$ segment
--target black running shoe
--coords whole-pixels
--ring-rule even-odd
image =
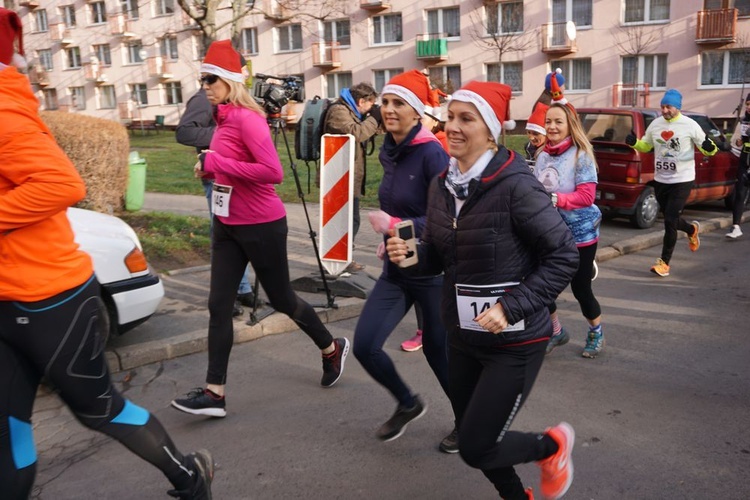
[[[212,500],[211,485],[214,474],[214,463],[211,454],[206,450],[202,449],[195,452],[191,453],[185,457],[194,479],[193,484],[189,490],[169,490],[168,494],[173,497],[183,500]]]
[[[323,370],[323,375],[321,381],[322,387],[331,387],[337,382],[343,372],[346,358],[348,354],[350,345],[347,338],[338,338],[334,340],[335,348],[334,352],[330,354],[322,356]]]
[[[170,403],[173,407],[184,412],[196,415],[204,415],[214,417],[226,417],[225,402],[225,397],[218,398],[212,393],[206,389],[199,387],[193,389],[183,398],[175,399]]]
[[[415,402],[414,406],[410,408],[406,408],[399,406],[391,418],[381,426],[377,433],[377,437],[383,441],[390,441],[396,439],[401,436],[410,422],[423,416],[426,412],[426,406],[419,396],[415,396]]]
[[[439,450],[445,453],[453,454],[459,452],[458,435],[458,429],[454,427],[450,434],[444,438],[441,442],[439,446]]]

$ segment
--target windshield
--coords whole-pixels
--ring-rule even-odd
[[[587,113],[580,113],[579,116],[589,141],[625,142],[625,138],[633,129],[633,121],[631,114]]]

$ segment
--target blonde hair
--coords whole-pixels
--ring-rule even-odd
[[[595,159],[593,147],[588,139],[581,122],[575,110],[566,104],[556,103],[552,103],[549,109],[557,108],[562,109],[566,117],[571,138],[574,144],[578,148],[576,160],[582,151],[586,153],[593,162],[597,172],[599,169]]]
[[[229,87],[229,92],[226,100],[230,103],[238,106],[247,108],[265,117],[266,113],[263,109],[255,100],[251,95],[244,83],[222,79]]]

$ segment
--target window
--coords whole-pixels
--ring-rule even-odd
[[[71,99],[72,108],[76,110],[86,110],[86,104],[85,87],[81,86],[77,86],[75,87],[70,87],[69,91]]]
[[[374,16],[372,19],[372,25],[373,31],[372,35],[373,45],[396,43],[403,42],[402,23],[401,14],[392,14],[390,15]]]
[[[399,74],[404,72],[404,68],[394,68],[392,69],[374,70],[374,86],[377,92],[380,93],[385,85],[391,78]]]
[[[98,91],[99,109],[112,109],[116,108],[116,96],[115,89],[114,85],[103,85],[98,87]]]
[[[127,61],[128,64],[135,64],[143,62],[140,52],[142,48],[142,41],[133,41],[127,43],[126,47]]]
[[[165,96],[165,104],[172,105],[180,104],[183,102],[181,84],[180,82],[168,82],[164,84]]]
[[[592,24],[592,0],[552,0],[552,22],[556,23],[561,22],[573,21],[577,27],[590,27]]]
[[[581,90],[591,90],[591,59],[588,58],[584,59],[558,60],[550,61],[550,67],[555,69],[560,68],[566,79],[565,88],[570,91]]]
[[[278,52],[285,52],[298,50],[302,50],[302,31],[301,24],[293,24],[284,26],[276,28],[278,44]]]
[[[350,22],[347,18],[346,20],[337,20],[324,22],[323,27],[323,37],[325,42],[339,42],[339,46],[343,47],[351,45],[350,26]]]
[[[65,5],[60,8],[61,15],[64,25],[69,28],[76,26],[75,7],[72,5]]]
[[[508,63],[495,63],[487,64],[487,81],[499,82],[510,86],[513,92],[522,92],[522,80],[523,68],[521,62],[510,62]]]
[[[456,65],[452,66],[433,67],[429,69],[429,78],[433,86],[438,88],[448,94],[452,94],[453,92],[461,87],[461,79],[460,66]]]
[[[4,0],[3,4],[4,8],[5,8],[9,10],[16,10],[15,2],[12,0]]]
[[[523,32],[523,1],[517,1],[515,2],[509,2],[490,4],[485,4],[486,24],[486,31],[487,35],[499,35]]]
[[[77,69],[81,68],[81,62],[80,47],[70,47],[65,49],[66,59],[66,69]]]
[[[135,20],[139,18],[138,4],[138,0],[121,0],[122,12],[126,14],[128,19],[132,19]]]
[[[459,7],[453,8],[446,8],[427,11],[427,29],[429,34],[444,34],[448,37],[459,38],[460,34]]]
[[[326,75],[327,91],[327,97],[333,99],[339,97],[340,93],[343,88],[348,88],[352,86],[352,72],[342,72],[340,73],[330,73]]]
[[[39,9],[34,11],[34,22],[35,32],[44,32],[48,31],[48,22],[47,13],[45,9]]]
[[[667,66],[667,54],[661,55],[652,55],[630,56],[622,58],[622,82],[626,84],[644,83],[648,83],[651,88],[664,88],[668,85],[666,84]]]
[[[670,0],[624,0],[624,23],[640,23],[656,21],[664,21],[669,20]]]
[[[131,99],[139,106],[148,106],[148,99],[147,88],[146,84],[142,83],[132,84],[130,87],[130,95]]]
[[[89,4],[90,11],[91,15],[91,24],[99,24],[106,23],[107,21],[106,7],[104,1],[100,1],[96,2],[93,2]]]
[[[715,51],[711,52],[703,52],[701,56],[701,85],[741,85],[750,82],[750,54],[746,51]]]
[[[174,35],[164,36],[160,41],[159,46],[160,50],[160,54],[163,58],[167,58],[173,60],[178,60],[178,50],[177,37]]]
[[[42,49],[37,51],[37,56],[39,60],[39,64],[46,70],[53,70],[53,61],[51,49]]]
[[[155,2],[156,16],[165,15],[169,15],[175,13],[174,0],[156,0]]]
[[[241,52],[246,55],[257,55],[259,51],[258,50],[257,28],[244,28],[241,33]]]
[[[56,89],[43,89],[43,104],[45,110],[54,110],[58,109],[58,104],[57,93]]]
[[[750,0],[704,0],[704,9],[707,10],[734,8],[738,9],[738,16],[750,16]]]
[[[112,64],[111,57],[111,52],[109,44],[101,44],[99,45],[94,45],[93,49],[98,60],[101,65],[105,66],[109,66]]]

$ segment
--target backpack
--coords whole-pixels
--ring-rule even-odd
[[[324,133],[324,127],[327,112],[331,104],[331,100],[316,96],[311,100],[306,101],[302,116],[298,122],[295,134],[295,148],[296,158],[305,161],[317,161],[320,157],[320,153],[321,138]]]

